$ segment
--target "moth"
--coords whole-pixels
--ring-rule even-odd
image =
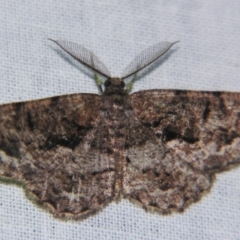
[[[51,40],[79,62],[92,70],[101,94],[74,94],[33,101],[0,105],[0,181],[22,182],[30,198],[44,206],[56,217],[63,217],[75,219],[82,219],[97,212],[114,200],[118,200],[123,197],[137,203],[145,209],[162,213],[169,213],[173,210],[182,211],[191,203],[196,201],[211,188],[215,174],[240,163],[240,93],[228,92],[212,92],[169,90],[149,90],[139,91],[129,95],[129,93],[138,73],[166,53],[176,42],[161,42],[141,52],[126,68],[121,78],[112,77],[105,65],[93,53],[82,46],[68,41],[60,40]],[[127,83],[128,78],[132,80]]]

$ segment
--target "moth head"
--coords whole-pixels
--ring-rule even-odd
[[[119,93],[124,92],[125,84],[125,82],[120,78],[109,78],[104,82],[105,92],[106,94],[115,93]]]

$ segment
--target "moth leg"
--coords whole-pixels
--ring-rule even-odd
[[[137,77],[137,74],[135,74],[132,79],[126,86],[126,87],[125,91],[128,93],[130,92],[135,81]]]
[[[102,85],[102,81],[101,80],[98,76],[97,73],[94,73],[94,78],[98,87],[99,87],[101,93],[103,93]]]

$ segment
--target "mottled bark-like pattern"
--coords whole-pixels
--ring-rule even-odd
[[[131,139],[128,157],[129,159],[124,172],[124,195],[139,202],[144,208],[158,210],[163,213],[167,213],[173,209],[180,211],[184,209],[188,204],[199,199],[204,192],[211,188],[214,173],[219,172],[225,169],[230,165],[240,163],[240,93],[234,93],[181,91],[163,90],[151,90],[149,91],[142,91],[135,93],[130,96],[130,102],[135,116],[142,125],[142,129],[148,129],[151,133],[151,137],[145,140],[144,144],[140,143],[141,134],[138,134],[139,138]]]
[[[139,203],[144,209],[167,213],[173,210],[182,211],[188,204],[197,200],[211,187],[214,173],[224,170],[232,164],[240,163],[240,93],[205,92],[160,90],[141,91],[128,95],[124,90],[119,79],[111,79],[112,88],[107,86],[103,95],[83,94],[64,96],[30,102],[9,104],[0,106],[0,178],[5,179],[11,179],[22,182],[26,185],[27,192],[31,194],[37,202],[47,207],[56,217],[83,218],[99,210],[111,201],[116,200],[122,196]]]
[[[115,168],[115,161],[111,153],[108,152],[108,129],[101,123],[100,110],[102,102],[100,96],[92,94],[82,94],[65,96],[30,102],[12,104],[0,106],[0,176],[24,182],[28,191],[34,195],[37,202],[45,205],[58,217],[64,216],[68,217],[75,216],[83,217],[96,211],[114,198]]]

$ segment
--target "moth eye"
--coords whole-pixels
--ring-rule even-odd
[[[124,88],[125,86],[125,82],[123,81],[121,81],[121,88]]]
[[[107,79],[104,84],[104,85],[106,88],[110,86],[111,84],[111,80],[109,79]]]

